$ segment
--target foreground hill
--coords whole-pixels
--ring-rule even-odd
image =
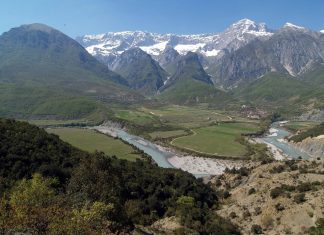
[[[324,216],[323,209],[324,203],[323,199],[324,195],[323,184],[324,186],[323,161],[287,161],[285,162],[274,162],[269,164],[265,164],[255,167],[248,171],[230,171],[222,176],[214,178],[214,184],[218,189],[222,188],[226,191],[222,208],[218,213],[223,216],[227,217],[235,224],[240,227],[243,234],[267,234],[271,235],[280,234],[323,234],[324,230]]]
[[[129,162],[104,155],[103,153],[90,154],[77,149],[60,140],[57,136],[47,133],[43,130],[27,123],[10,120],[0,119],[0,204],[1,230],[4,234],[17,233],[44,234],[112,234],[129,233],[137,227],[149,226],[160,219],[175,216],[179,224],[178,230],[180,234],[196,233],[207,234],[239,234],[235,227],[214,213],[211,209],[219,204],[215,192],[208,186],[188,173],[173,169],[163,169],[144,161]]]
[[[6,91],[1,93],[0,100],[2,105],[0,112],[2,115],[13,116],[28,115],[53,116],[58,115],[57,112],[52,112],[45,106],[49,106],[54,102],[54,106],[58,107],[63,106],[77,106],[86,103],[88,107],[83,107],[74,114],[70,115],[81,116],[90,113],[98,108],[95,100],[123,102],[129,102],[140,99],[140,96],[128,89],[128,82],[120,76],[110,70],[104,65],[100,63],[94,58],[81,46],[77,42],[60,32],[52,28],[42,24],[31,24],[14,28],[0,36],[0,89]],[[81,96],[86,97],[79,101]],[[28,93],[28,97],[22,95]]]

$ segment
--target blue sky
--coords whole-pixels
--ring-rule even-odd
[[[153,32],[186,34],[197,33],[206,33],[223,31],[227,26],[236,21],[243,18],[248,18],[258,22],[265,22],[271,28],[275,29],[281,27],[285,22],[289,22],[316,30],[324,29],[324,0],[206,0],[2,0],[0,3],[0,33],[7,31],[11,28],[24,24],[37,22],[47,24],[58,29],[72,37],[85,34],[103,33],[108,31],[141,30]]]

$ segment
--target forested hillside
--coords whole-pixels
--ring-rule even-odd
[[[6,234],[13,232],[27,232],[33,234],[102,234],[128,232],[141,225],[146,227],[158,220],[165,217],[176,216],[183,226],[178,232],[184,234],[188,231],[195,231],[201,234],[240,234],[230,223],[215,214],[212,209],[218,207],[218,202],[216,194],[211,188],[187,173],[173,169],[163,169],[143,161],[130,162],[107,156],[102,153],[89,154],[73,147],[63,142],[56,136],[52,134],[47,134],[44,130],[24,122],[0,119],[0,190],[1,194],[0,205],[0,223],[1,233]]]

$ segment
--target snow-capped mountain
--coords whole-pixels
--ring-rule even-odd
[[[228,51],[235,50],[248,43],[255,38],[269,38],[273,33],[267,29],[266,25],[263,23],[258,24],[248,19],[243,19],[233,24],[223,32],[219,33],[209,34],[183,35],[154,33],[138,31],[110,32],[104,34],[92,35],[87,35],[77,38],[77,41],[87,49],[87,51],[98,59],[105,63],[111,68],[116,59],[125,51],[131,48],[138,47],[150,55],[155,59],[160,62],[159,59],[167,47],[173,47],[180,55],[184,55],[189,52],[195,52],[201,56],[203,65],[208,66],[209,62],[221,57]]]
[[[255,40],[244,46],[238,49],[233,53],[229,53],[222,57],[215,65],[216,68],[213,76],[221,79],[220,84],[226,84],[230,86],[238,84],[249,79],[253,80],[262,76],[270,72],[276,72],[282,74],[287,74],[293,77],[299,77],[301,80],[304,74],[324,63],[324,38],[322,34],[300,26],[295,25],[287,22],[284,26],[277,31],[266,41]]]

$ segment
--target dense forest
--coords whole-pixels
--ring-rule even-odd
[[[225,219],[219,217],[215,212],[218,206],[218,200],[215,191],[188,173],[173,169],[163,169],[144,161],[129,162],[124,160],[120,160],[113,156],[107,156],[99,152],[92,154],[81,151],[60,140],[57,136],[47,133],[42,129],[24,122],[0,119],[0,234],[11,234],[19,232],[34,234],[95,234],[128,233],[139,227],[145,227],[164,217],[175,216],[180,219],[183,229],[179,230],[179,234],[185,234],[189,231],[196,231],[200,234],[239,234],[236,228]]]

